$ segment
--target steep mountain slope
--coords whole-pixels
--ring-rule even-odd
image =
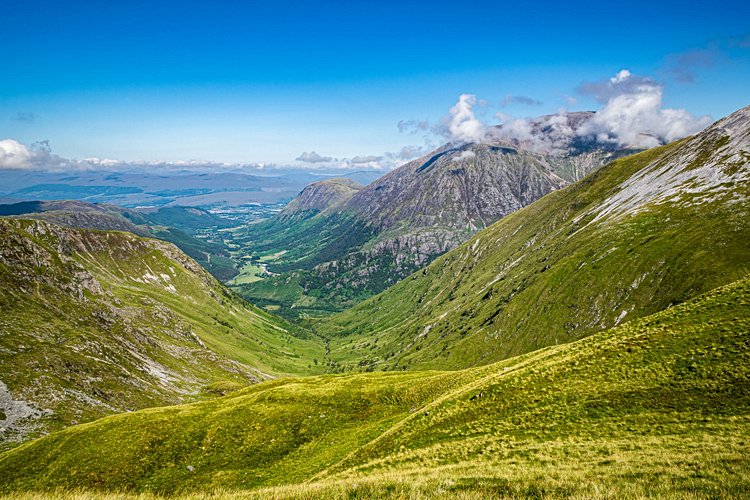
[[[268,264],[270,270],[283,275],[243,286],[237,290],[253,302],[282,306],[282,312],[293,315],[303,310],[313,314],[322,311],[340,310],[383,290],[443,253],[459,245],[479,230],[551,192],[567,185],[611,159],[626,153],[607,144],[569,145],[569,153],[544,154],[498,141],[492,143],[449,145],[395,170],[353,194],[346,202],[330,205],[322,201],[308,216],[291,218],[285,213],[269,221],[248,227],[239,241],[258,255],[280,255]],[[307,193],[303,192],[291,211],[306,203]],[[583,120],[576,113],[568,117],[575,125]]]
[[[276,375],[320,372],[315,360],[324,358],[322,342],[249,305],[228,291],[191,259],[170,244],[125,233],[77,230],[32,220],[0,219],[0,438],[0,447],[35,435],[112,413],[193,400],[207,390],[244,385]]]
[[[742,496],[750,485],[750,461],[746,452],[750,421],[750,349],[750,281],[746,278],[694,300],[571,344],[552,347],[488,366],[455,372],[382,373],[291,379],[263,383],[212,401],[114,416],[64,430],[0,455],[0,493],[80,488],[104,491],[208,492],[218,488],[244,489],[293,484],[244,493],[258,498],[374,498],[471,493],[495,497],[575,496],[580,497],[667,497]]]
[[[506,218],[384,293],[320,324],[320,332],[333,338],[331,358],[345,369],[460,368],[494,361],[550,345],[571,341],[626,321],[653,313],[747,274],[750,266],[750,108],[742,109],[691,138],[616,161],[573,186],[553,193]]]

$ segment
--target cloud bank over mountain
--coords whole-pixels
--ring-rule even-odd
[[[580,96],[593,98],[599,105],[599,109],[587,115],[579,115],[572,123],[567,110],[537,118],[517,118],[500,111],[494,114],[499,123],[491,124],[478,119],[475,108],[484,104],[475,94],[461,94],[457,102],[438,123],[432,124],[424,120],[404,120],[399,123],[399,131],[410,134],[423,133],[427,143],[437,139],[457,144],[488,141],[509,141],[534,151],[547,154],[561,154],[567,151],[572,141],[580,138],[627,148],[648,148],[667,143],[698,132],[712,122],[711,116],[696,116],[684,109],[665,108],[663,104],[663,85],[652,78],[632,74],[629,70],[623,69],[613,76],[599,81],[582,83],[576,91]],[[530,97],[508,96],[499,103],[500,108],[515,103],[532,106],[541,102]]]

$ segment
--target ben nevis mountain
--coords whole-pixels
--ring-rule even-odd
[[[277,216],[268,221],[250,226],[240,234],[238,240],[261,256],[276,255],[267,268],[279,276],[239,287],[236,291],[257,304],[280,306],[282,314],[296,317],[341,310],[389,287],[508,214],[528,205],[547,194],[576,182],[609,161],[633,152],[610,143],[579,136],[576,131],[595,115],[591,111],[541,117],[531,121],[528,136],[520,139],[501,127],[491,130],[486,140],[479,143],[447,144],[423,157],[406,164],[364,187],[349,181],[331,180],[311,184]]]
[[[118,231],[83,230],[22,218],[0,220],[0,274],[3,280],[2,406],[6,452],[0,453],[0,493],[15,495],[107,495],[111,494],[248,496],[260,498],[549,497],[742,497],[748,488],[747,437],[750,433],[750,281],[750,110],[747,106],[691,137],[613,160],[576,182],[572,180],[481,230],[392,287],[343,312],[308,323],[314,330],[305,330],[242,301],[171,244]],[[471,166],[449,158],[465,153],[528,161],[548,179],[561,179],[540,154],[497,143],[448,148],[366,187],[335,179],[312,186],[267,226],[292,221],[313,228],[323,216],[359,231],[344,209],[398,177],[419,176],[433,168]],[[385,222],[392,210],[372,210]],[[404,211],[415,222],[424,214]]]

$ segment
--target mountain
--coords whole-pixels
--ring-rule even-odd
[[[121,208],[109,205],[99,205],[86,202],[71,200],[57,200],[53,201],[29,201],[10,204],[0,205],[0,216],[12,216],[37,219],[64,226],[85,229],[127,231],[140,236],[147,236],[149,231],[138,226],[123,216]]]
[[[289,203],[278,215],[279,219],[283,221],[302,219],[319,214],[321,212],[334,210],[347,201],[355,194],[365,187],[354,180],[344,178],[335,178],[312,183],[305,187],[296,198]]]
[[[665,498],[742,497],[747,492],[750,467],[747,451],[750,405],[747,381],[750,376],[750,280],[746,278],[698,298],[570,344],[548,348],[491,365],[454,372],[380,373],[286,379],[261,383],[215,400],[107,417],[89,424],[73,426],[0,455],[0,493],[29,491],[101,497],[117,492],[243,496],[247,498],[426,498],[456,496],[469,498],[602,497],[622,498],[654,496]]]
[[[94,203],[107,203],[130,208],[171,206],[220,207],[235,207],[253,204],[273,204],[290,200],[307,184],[333,177],[347,177],[366,183],[380,176],[380,172],[367,170],[343,172],[339,169],[317,169],[286,167],[272,167],[260,168],[249,165],[240,168],[207,163],[187,165],[114,163],[109,165],[92,164],[90,169],[75,168],[52,171],[17,169],[1,169],[0,200],[5,199],[9,202],[36,200],[68,200],[72,199]]]
[[[331,360],[339,363],[341,370],[375,369],[458,368],[484,364],[548,346],[572,341],[630,320],[651,314],[746,275],[750,270],[750,106],[720,120],[696,136],[615,161],[572,186],[552,193],[503,219],[382,294],[321,322],[318,332],[331,338]]]
[[[282,313],[295,317],[303,313],[311,315],[343,309],[385,289],[431,261],[437,256],[460,245],[478,231],[549,193],[568,185],[612,159],[628,152],[608,144],[570,142],[564,144],[566,151],[557,150],[552,154],[533,151],[524,143],[510,144],[504,136],[489,143],[446,145],[426,156],[402,166],[363,188],[346,192],[329,203],[322,188],[332,188],[327,184],[312,185],[290,204],[289,211],[235,233],[239,244],[267,262],[269,270],[280,275],[238,287],[237,291],[254,303],[280,305]],[[566,114],[568,128],[580,126],[590,114]],[[298,210],[308,205],[313,194],[315,198],[314,210]],[[552,131],[540,127],[538,133],[543,137]]]
[[[122,232],[71,229],[41,221],[1,218],[0,223],[0,408],[0,448],[75,423],[88,421],[104,415],[143,408],[185,402],[280,375],[322,372],[323,342],[250,305],[227,290],[194,261],[171,244]]]

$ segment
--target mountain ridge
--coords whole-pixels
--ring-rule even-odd
[[[744,278],[679,305],[573,343],[551,347],[486,366],[451,372],[375,373],[269,381],[210,401],[117,415],[69,428],[0,455],[0,492],[62,492],[72,489],[92,493],[109,491],[189,495],[206,491],[254,498],[439,496],[449,494],[488,496],[573,495],[594,497],[604,491],[617,497],[659,493],[664,496],[738,495],[748,486],[746,471],[750,469],[745,450],[750,401],[744,388],[749,369],[747,343],[750,332],[750,280]]]

